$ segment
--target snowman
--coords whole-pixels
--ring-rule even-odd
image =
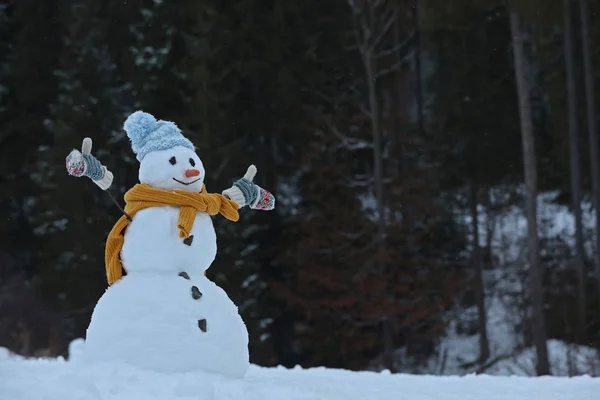
[[[87,330],[83,359],[93,363],[118,361],[160,372],[185,372],[200,370],[242,379],[249,367],[248,332],[237,308],[224,291],[204,275],[216,256],[217,243],[211,216],[219,214],[232,221],[237,221],[239,208],[247,206],[253,209],[268,210],[275,208],[273,195],[251,182],[257,170],[251,165],[245,176],[221,194],[208,193],[204,184],[205,169],[193,146],[173,122],[158,120],[148,113],[137,111],[127,118],[124,127],[140,165],[139,183],[125,194],[126,205],[122,216],[108,236],[106,250],[106,264],[109,287],[97,303]],[[81,153],[75,149],[67,158],[67,169],[72,176],[89,176],[104,191],[111,186],[113,175],[91,155],[91,140],[85,138]]]

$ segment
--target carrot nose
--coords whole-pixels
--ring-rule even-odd
[[[200,174],[199,170],[195,169],[189,169],[185,171],[185,176],[188,178],[198,176]]]

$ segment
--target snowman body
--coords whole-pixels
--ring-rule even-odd
[[[197,213],[189,238],[185,240],[179,236],[178,221],[180,208],[172,206],[146,208],[136,213],[125,232],[121,260],[127,275],[108,288],[95,307],[87,332],[84,356],[88,362],[123,361],[132,365],[161,372],[185,372],[199,370],[240,378],[244,376],[249,366],[248,335],[246,327],[235,305],[223,290],[204,276],[217,253],[216,236],[211,217],[202,211]],[[141,164],[140,181],[165,190],[174,189],[179,181],[189,191],[201,191],[204,172],[200,161],[190,149],[175,148],[148,154]],[[191,164],[199,173],[186,180],[173,167],[175,158],[186,161],[182,167],[188,172]],[[173,184],[168,178],[172,175],[178,178]],[[165,165],[164,160],[171,160],[172,167]]]
[[[145,273],[153,272],[159,274],[176,275],[184,271],[190,273],[194,272],[202,274],[205,270],[209,268],[216,255],[217,249],[216,235],[213,225],[211,216],[203,212],[198,213],[194,222],[188,246],[184,243],[184,239],[179,237],[178,221],[180,208],[171,206],[146,208],[135,214],[125,233],[123,247],[121,253],[121,260],[128,274]]]
[[[216,373],[236,378],[243,378],[249,366],[248,355],[248,336],[246,328],[235,307],[223,290],[203,276],[191,275],[189,280],[178,276],[165,276],[151,273],[126,276],[112,286],[100,299],[94,311],[87,333],[84,357],[87,361],[98,362],[122,361],[132,365],[159,372],[180,373],[198,370]],[[196,287],[202,295],[199,299],[192,298],[192,287]],[[206,320],[206,333],[199,328],[198,320]]]

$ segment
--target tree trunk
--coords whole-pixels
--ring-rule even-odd
[[[424,130],[424,124],[422,91],[421,50],[421,41],[419,25],[419,2],[416,0],[413,9],[413,16],[415,27],[415,50],[414,54],[415,70],[416,92],[417,111],[418,133],[420,136]]]
[[[406,177],[408,165],[408,152],[406,148],[406,144],[408,140],[407,133],[405,127],[405,123],[408,119],[404,112],[405,107],[401,106],[406,103],[406,93],[404,72],[400,69],[394,73],[394,85],[392,97],[394,125],[394,130],[390,142],[390,147],[396,155],[392,166],[394,173],[404,178]],[[393,34],[393,45],[395,49],[395,62],[399,63],[402,58],[402,53],[400,50],[400,22],[397,20],[394,25]]]
[[[378,245],[383,246],[385,238],[385,218],[383,186],[383,160],[380,125],[380,113],[376,90],[376,83],[374,58],[370,50],[367,50],[364,58],[368,89],[369,110],[371,115],[371,125],[373,140],[374,174],[375,193],[378,213],[377,235]]]
[[[571,7],[570,0],[563,0],[564,34],[564,43],[568,112],[568,118],[570,153],[570,161],[572,205],[575,219],[575,265],[577,277],[577,301],[578,302],[576,340],[580,343],[585,343],[586,319],[586,301],[585,278],[584,250],[581,205],[580,171],[579,158],[579,136],[577,120],[577,104],[572,42]]]
[[[528,225],[528,240],[531,283],[532,316],[533,330],[533,337],[537,358],[537,363],[536,367],[538,375],[549,375],[550,371],[547,350],[545,323],[543,311],[543,291],[540,267],[539,247],[537,229],[537,207],[536,203],[537,191],[537,177],[533,125],[525,60],[519,13],[515,10],[510,8],[510,25],[513,48],[514,65],[517,87],[517,92],[522,139],[524,168],[525,172],[526,200],[526,210]]]
[[[483,265],[481,257],[481,252],[479,242],[479,229],[477,203],[477,188],[474,179],[470,187],[470,207],[471,213],[473,241],[472,260],[475,273],[475,284],[476,300],[478,312],[478,325],[480,337],[479,344],[480,346],[479,359],[480,364],[484,362],[489,358],[489,343],[487,331],[487,323],[485,303],[485,294],[483,278]]]
[[[591,167],[591,173],[593,192],[593,202],[596,213],[596,241],[594,262],[598,287],[598,295],[600,299],[600,170],[598,158],[597,123],[596,116],[594,70],[592,64],[592,55],[589,24],[589,14],[587,0],[580,0],[580,7],[582,46],[585,76],[586,106],[587,113],[588,133]]]
[[[380,113],[377,92],[375,70],[376,72],[375,58],[370,47],[363,50],[363,59],[365,67],[366,79],[368,90],[369,109],[371,117],[371,126],[373,139],[374,181],[378,216],[377,229],[377,248],[378,252],[377,257],[379,258],[385,250],[385,235],[386,229],[384,199],[383,164],[382,143],[380,125]],[[384,364],[387,369],[394,372],[393,351],[394,351],[393,340],[393,331],[392,322],[386,317],[382,322],[382,329],[383,355]],[[377,263],[379,266],[379,259]]]

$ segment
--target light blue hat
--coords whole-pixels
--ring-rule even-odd
[[[124,128],[131,141],[132,149],[140,163],[147,153],[154,151],[165,150],[177,146],[181,146],[186,147],[194,151],[194,147],[191,141],[184,137],[175,123],[168,121],[158,120],[151,114],[140,111],[136,111],[129,116],[124,123]]]

